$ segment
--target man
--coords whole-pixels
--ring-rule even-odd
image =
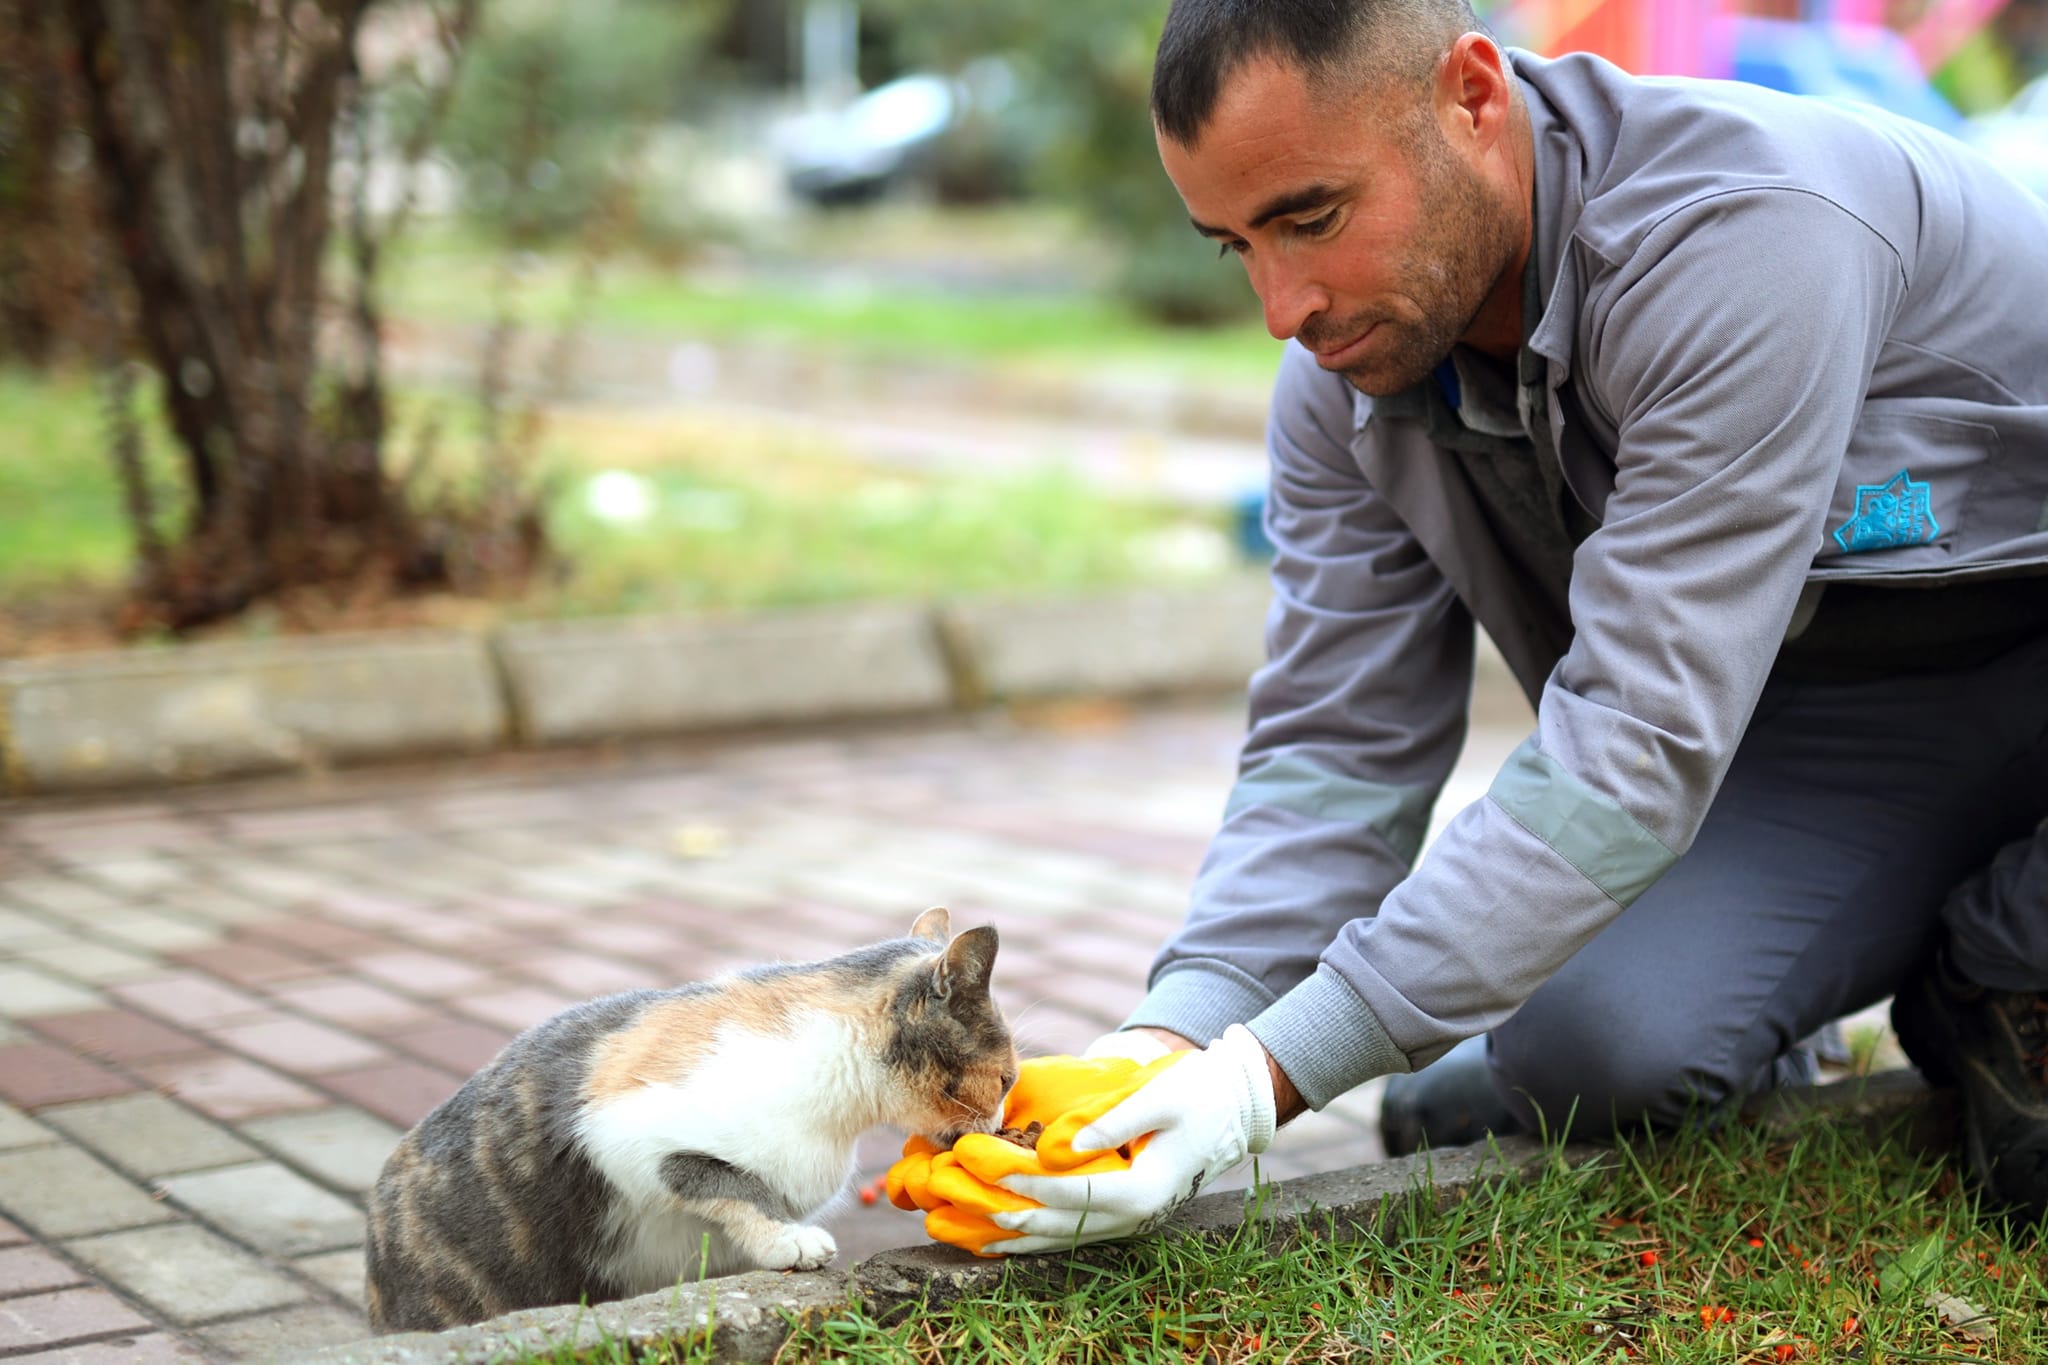
[[[1103,1050],[1207,1045],[1080,1136],[1091,1147],[1157,1132],[1127,1175],[1014,1181],[1045,1208],[1003,1216],[1011,1253],[1048,1250],[1145,1229],[1303,1110],[1486,1035],[1407,1087],[1410,1113],[1481,1083],[1485,1124],[1590,1133],[1687,1119],[1799,1074],[1797,1040],[1890,994],[1907,1051],[1932,1078],[1962,1084],[1973,1165],[1991,1198],[2038,1216],[2048,1204],[2048,319],[2048,208],[1948,138],[1886,115],[1730,83],[1636,79],[1593,57],[1504,55],[1460,0],[1175,0],[1158,53],[1152,99],[1161,157],[1199,232],[1241,260],[1286,351],[1269,425],[1275,602],[1238,779],[1180,931],[1155,961],[1148,996]],[[1537,707],[1537,729],[1411,869],[1464,730],[1477,619]]]

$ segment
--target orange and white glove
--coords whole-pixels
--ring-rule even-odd
[[[912,1137],[886,1175],[889,1200],[901,1209],[924,1211],[926,1232],[933,1238],[983,1256],[1005,1254],[1018,1235],[992,1221],[999,1214],[1033,1208],[1032,1200],[1003,1188],[1003,1182],[1019,1175],[1088,1174],[1125,1170],[1144,1143],[1143,1138],[1127,1147],[1088,1153],[1073,1150],[1074,1135],[1130,1098],[1161,1072],[1199,1054],[1158,1049],[1159,1055],[1144,1064],[1122,1055],[1091,1058],[1060,1056],[1024,1060],[1005,1105],[1005,1124],[1018,1128],[1037,1122],[1044,1127],[1035,1149],[1017,1146],[993,1134],[967,1133],[946,1151],[922,1137]]]
[[[1266,1051],[1242,1025],[1232,1025],[1204,1050],[1174,1054],[1178,1062],[1155,1073],[1119,1104],[1074,1134],[1070,1144],[1076,1154],[1126,1148],[1134,1152],[1127,1169],[1083,1170],[1044,1175],[1017,1174],[1000,1179],[999,1186],[1040,1206],[990,1212],[994,1226],[1019,1234],[994,1245],[1003,1255],[1051,1252],[1150,1232],[1217,1177],[1269,1145],[1276,1129],[1275,1100]]]

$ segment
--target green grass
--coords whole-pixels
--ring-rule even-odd
[[[1223,570],[1221,531],[1207,518],[1175,509],[1107,497],[1056,468],[1018,476],[922,476],[881,472],[851,461],[841,452],[766,424],[756,428],[674,412],[574,409],[550,415],[539,448],[557,560],[543,579],[516,600],[490,604],[489,612],[511,617],[573,617],[645,611],[762,608],[855,600],[928,599],[990,592],[1053,593],[1207,578]],[[0,614],[35,615],[39,598],[113,595],[127,572],[130,538],[104,442],[94,386],[82,377],[0,370],[0,430],[14,435],[19,454],[0,460]],[[436,467],[457,478],[475,464],[476,421],[463,401],[413,393],[399,407],[402,431],[433,408],[444,413],[446,435]],[[592,509],[591,480],[607,471],[638,481],[648,507],[642,520],[605,520]],[[169,440],[151,425],[160,476],[169,469]],[[260,634],[277,627],[258,610],[240,628]]]
[[[7,445],[0,457],[0,597],[47,590],[69,583],[117,582],[125,573],[132,543],[121,509],[119,486],[106,447],[101,391],[82,374],[37,375],[0,366],[0,437]],[[159,476],[166,470],[171,446],[167,434],[153,429],[151,445]]]
[[[1576,1166],[1556,1154],[1533,1181],[1495,1185],[1439,1212],[1397,1211],[1387,1241],[1313,1236],[1277,1252],[1246,1232],[1220,1246],[1187,1238],[1143,1241],[1054,1270],[1051,1289],[1005,1285],[947,1308],[884,1323],[854,1307],[794,1333],[777,1362],[845,1362],[849,1365],[1028,1363],[1395,1361],[1498,1365],[1550,1362],[2004,1361],[2016,1365],[2048,1359],[2048,1297],[2042,1244],[1979,1216],[1941,1161],[1816,1121],[1791,1134],[1748,1128],[1624,1144]],[[642,1352],[646,1362],[689,1361],[702,1344]],[[1975,1337],[1956,1323],[1966,1308],[1982,1313],[1990,1337]],[[631,1354],[528,1358],[626,1365]]]
[[[681,269],[625,252],[604,264],[586,316],[591,327],[726,342],[773,343],[804,351],[852,351],[868,358],[995,364],[1073,374],[1114,370],[1197,382],[1269,384],[1280,349],[1256,319],[1213,329],[1176,329],[1153,324],[1111,298],[1080,290],[967,290],[868,282],[851,268],[830,285],[819,285],[816,272],[788,279],[752,270],[740,279]],[[404,241],[392,252],[383,285],[388,313],[395,317],[452,322],[483,322],[494,316],[493,278],[504,249],[445,229]],[[559,248],[527,256],[512,295],[516,317],[543,324],[564,317],[576,294],[574,252]]]

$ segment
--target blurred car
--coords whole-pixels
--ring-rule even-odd
[[[1971,119],[1963,136],[2036,194],[2048,199],[2048,74],[2030,81],[2003,110]]]
[[[803,116],[784,130],[780,149],[787,181],[793,193],[818,204],[858,203],[882,195],[898,181],[914,174],[932,157],[940,140],[960,116],[962,100],[953,83],[940,75],[920,73],[898,78],[870,90],[840,110]]]

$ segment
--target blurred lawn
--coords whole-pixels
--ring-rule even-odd
[[[101,389],[84,375],[73,373],[42,374],[0,366],[0,430],[7,445],[0,459],[0,600],[68,584],[117,582],[125,572],[133,543],[121,510],[121,496],[105,436]],[[148,431],[151,464],[167,506],[176,506],[169,434],[154,423]]]
[[[575,408],[550,414],[537,454],[560,564],[521,598],[492,608],[505,616],[581,616],[637,611],[736,608],[996,592],[1052,592],[1208,578],[1228,570],[1228,548],[1215,518],[1106,497],[1058,469],[1001,477],[884,474],[774,427],[755,429],[664,411]],[[131,542],[105,443],[96,386],[83,376],[0,369],[0,424],[14,450],[0,461],[0,613],[34,614],[40,597],[115,592],[126,573]],[[427,411],[439,412],[445,433],[432,468],[443,479],[465,479],[476,467],[478,423],[465,401],[409,392],[398,404],[400,458]],[[153,472],[168,497],[175,489],[171,442],[152,421]]]
[[[912,263],[881,261],[870,252],[786,265],[755,262],[738,273],[664,265],[647,257],[624,252],[601,265],[586,317],[592,327],[722,342],[781,343],[803,351],[849,351],[861,357],[1009,365],[1070,374],[1099,374],[1103,369],[1196,382],[1269,384],[1280,350],[1256,318],[1216,329],[1178,329],[1150,322],[1116,300],[1071,286],[995,282],[942,284],[918,276]],[[395,247],[381,277],[388,315],[434,322],[484,322],[493,318],[505,248],[444,226],[418,232]],[[512,315],[530,323],[551,323],[566,315],[576,295],[577,255],[567,247],[515,257]]]

